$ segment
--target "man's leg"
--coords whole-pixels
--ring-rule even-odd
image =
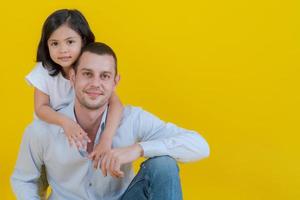
[[[151,158],[142,163],[140,169],[138,173],[132,181],[120,200],[144,200],[148,199],[161,200],[181,200],[182,198],[181,183],[180,185],[179,170],[176,161],[172,158],[168,156],[161,156],[157,157]]]

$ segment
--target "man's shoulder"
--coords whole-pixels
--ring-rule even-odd
[[[124,108],[123,115],[123,117],[133,117],[139,115],[142,111],[143,113],[143,109],[140,107],[130,105],[126,105]]]
[[[137,120],[141,120],[146,122],[148,120],[154,119],[158,118],[158,117],[151,113],[141,107],[134,106],[130,105],[126,105],[124,108],[123,117],[123,119],[130,118],[128,119]]]
[[[28,137],[35,139],[43,139],[47,140],[48,138],[48,136],[53,135],[56,133],[58,133],[60,129],[61,128],[55,125],[49,124],[39,119],[36,119],[26,128],[25,133]]]
[[[74,117],[74,101],[72,101],[65,107],[64,107],[61,109],[56,112],[58,112],[70,118],[71,119],[75,118]]]

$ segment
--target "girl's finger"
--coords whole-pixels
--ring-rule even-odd
[[[87,142],[91,142],[90,138],[89,138],[87,133],[81,129],[80,133],[83,139],[89,141]]]
[[[76,146],[75,140],[72,138],[70,139],[71,145],[72,146]]]
[[[78,140],[76,140],[76,145],[78,149],[82,148],[82,145],[80,141]]]
[[[89,159],[94,160],[94,156],[96,155],[96,152],[94,151],[90,153],[88,157]]]
[[[68,142],[70,147],[72,147],[72,139],[68,137]]]
[[[96,168],[97,170],[99,163],[99,155],[96,153],[93,160],[95,160],[93,162],[95,170]]]
[[[83,139],[83,137],[80,133],[78,136],[77,134],[77,139],[78,141],[82,141]]]
[[[86,142],[91,142],[90,138],[86,135],[82,137],[85,139],[84,140],[88,141]]]

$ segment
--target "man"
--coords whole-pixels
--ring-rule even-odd
[[[124,111],[122,120],[113,141],[113,146],[111,151],[99,161],[100,170],[94,169],[93,163],[88,156],[98,141],[105,124],[108,105],[108,101],[119,80],[117,72],[117,59],[112,49],[103,43],[92,43],[84,48],[80,57],[69,76],[75,91],[75,100],[61,112],[73,119],[86,131],[92,142],[87,144],[87,150],[83,149],[70,148],[61,128],[38,120],[34,121],[32,125],[27,128],[24,135],[16,166],[11,179],[12,185],[18,199],[23,200],[39,199],[38,190],[38,181],[42,164],[46,165],[48,181],[52,189],[50,200],[77,200],[82,199],[103,200],[113,200],[117,199],[128,200],[141,200],[145,199],[166,200],[182,199],[181,189],[177,165],[175,160],[183,162],[193,161],[209,156],[209,147],[205,140],[197,133],[180,128],[170,123],[165,123],[149,113],[137,107],[127,106]],[[132,170],[132,162],[142,156],[149,158],[142,165],[135,178]]]

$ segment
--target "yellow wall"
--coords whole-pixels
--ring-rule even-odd
[[[9,180],[16,158],[23,130],[32,119],[33,106],[32,89],[24,82],[24,76],[33,68],[36,49],[43,21],[50,13],[59,8],[77,8],[84,13],[96,35],[97,39],[110,45],[117,51],[122,78],[118,92],[124,103],[138,105],[154,113],[163,119],[200,132],[208,141],[211,147],[211,158],[195,163],[181,165],[181,174],[185,200],[207,199],[250,200],[300,199],[299,133],[299,99],[300,7],[299,0],[254,0],[250,1],[230,0],[201,1],[195,0],[175,1],[167,0],[137,1],[47,0],[1,1],[0,23],[1,53],[0,87],[1,91],[0,188],[0,199],[6,200],[15,199],[10,187]]]

